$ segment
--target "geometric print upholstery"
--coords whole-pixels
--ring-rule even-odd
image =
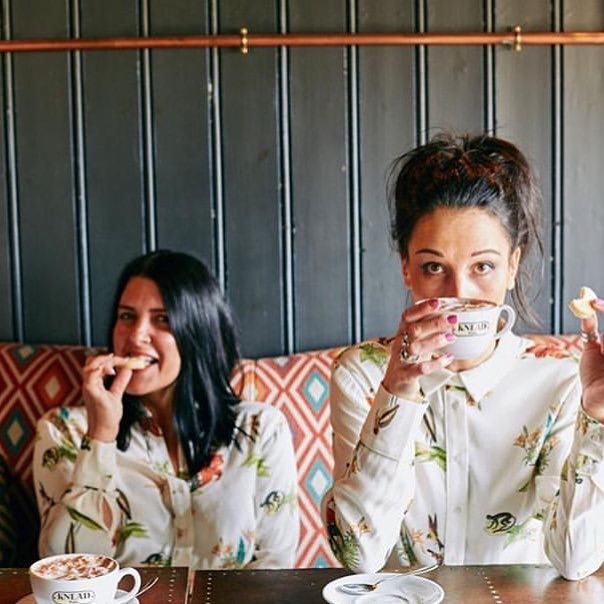
[[[234,387],[243,399],[269,403],[280,409],[287,417],[293,438],[298,472],[299,507],[301,522],[300,538],[295,566],[300,568],[340,566],[330,549],[321,518],[320,505],[324,494],[331,485],[333,465],[329,399],[329,383],[332,363],[342,348],[332,348],[327,350],[294,354],[287,356],[267,358],[244,362],[243,371],[235,376]]]
[[[244,358],[232,378],[234,389],[243,399],[273,404],[287,416],[293,438],[299,479],[299,502],[301,529],[296,568],[339,566],[330,549],[320,516],[320,501],[331,484],[333,464],[329,392],[331,365],[343,347],[254,360]],[[21,490],[30,499],[29,505],[34,506],[31,465],[36,421],[47,409],[60,405],[76,405],[81,403],[81,369],[87,356],[100,350],[81,346],[39,345],[0,342],[0,455],[7,463]],[[578,335],[553,336],[528,336],[535,340],[534,354],[560,356],[578,356],[583,346]],[[25,525],[19,523],[20,534]],[[25,523],[35,527],[35,522]]]

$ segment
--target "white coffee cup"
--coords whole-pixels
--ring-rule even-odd
[[[139,572],[133,568],[120,568],[119,563],[111,557],[98,554],[77,553],[79,554],[61,554],[40,559],[29,567],[29,573],[33,594],[37,604],[123,604],[133,599],[140,589],[141,581]],[[133,578],[134,585],[128,592],[116,597],[118,585],[127,574]]]
[[[500,305],[487,301],[474,299],[449,297],[447,298],[439,298],[439,313],[457,316],[458,321],[453,327],[453,332],[456,338],[452,343],[443,348],[443,352],[451,354],[458,360],[465,360],[476,359],[486,352],[493,343],[512,328],[516,318],[516,314],[513,308],[506,304]],[[501,323],[502,314],[506,316],[505,323]]]

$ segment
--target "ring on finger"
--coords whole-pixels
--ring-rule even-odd
[[[580,334],[581,340],[583,343],[596,342],[598,341],[599,337],[597,331],[593,330],[591,332],[587,332],[581,329]]]
[[[402,336],[402,341],[400,355],[401,362],[405,364],[416,364],[419,360],[419,354],[410,354],[409,348],[410,344],[409,334],[405,331]]]

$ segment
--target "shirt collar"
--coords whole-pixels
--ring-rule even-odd
[[[530,342],[509,332],[502,336],[492,355],[481,364],[471,369],[457,373],[444,369],[435,372],[420,378],[420,384],[425,395],[429,396],[447,383],[455,383],[464,387],[473,400],[479,401],[500,382],[510,370],[514,361],[525,351]]]

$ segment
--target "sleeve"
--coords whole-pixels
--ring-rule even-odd
[[[577,401],[581,397],[578,384],[570,396],[576,404],[568,406],[573,410],[562,421],[571,433],[572,445],[557,482],[558,487],[554,493],[549,493],[549,504],[546,509],[545,526],[545,548],[547,556],[563,577],[572,580],[578,580],[596,571],[604,560],[604,425],[587,415]]]
[[[115,556],[116,552],[117,535],[121,512],[114,479],[116,469],[116,444],[99,442],[85,437],[79,438],[60,414],[69,414],[69,410],[57,410],[43,417],[37,424],[37,437],[34,451],[33,470],[38,508],[41,516],[41,528],[39,542],[40,556],[81,551]]]
[[[298,481],[292,437],[287,420],[279,410],[272,408],[262,444],[262,470],[258,476],[255,496],[256,514],[258,519],[257,530],[257,539],[258,547],[253,560],[245,567],[250,569],[257,568],[267,569],[292,568],[295,561],[300,529],[299,513],[297,503],[297,487]]]
[[[334,367],[331,383],[331,415],[335,464],[334,484],[323,500],[323,518],[326,525],[332,550],[343,565],[357,572],[373,572],[382,568],[397,541],[405,514],[412,499],[415,487],[414,456],[414,436],[425,412],[426,404],[401,399],[389,394],[381,385],[369,409],[368,402],[371,397],[364,379],[357,379],[341,362]]]

